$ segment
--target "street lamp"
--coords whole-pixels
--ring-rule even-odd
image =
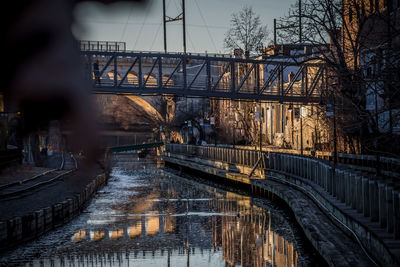
[[[335,104],[335,98],[333,93],[331,90],[330,95],[330,101],[332,101],[332,103],[326,103],[326,116],[329,117],[333,116],[333,128],[334,140],[333,138],[334,144],[334,156],[333,158],[335,167],[337,163],[337,134],[336,123]],[[320,108],[321,107],[324,106],[324,101],[323,103],[322,97],[319,103]]]

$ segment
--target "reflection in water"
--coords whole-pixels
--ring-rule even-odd
[[[153,162],[135,161],[131,162],[132,158],[119,156],[118,165],[114,167],[110,182],[96,197],[83,215],[69,224],[50,233],[39,240],[14,251],[0,259],[1,264],[5,262],[23,264],[28,266],[175,266],[301,266],[313,264],[311,257],[313,252],[298,247],[299,238],[295,237],[284,213],[273,208],[263,208],[255,205],[250,197],[228,192],[158,171]]]

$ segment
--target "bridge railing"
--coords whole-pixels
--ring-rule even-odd
[[[254,167],[261,155],[265,164],[258,167],[273,171],[270,175],[274,176],[274,173],[284,174],[285,179],[292,179],[289,177],[297,177],[296,184],[300,179],[304,185],[327,193],[347,206],[347,207],[377,223],[379,227],[389,233],[393,233],[394,238],[400,239],[400,181],[396,178],[384,178],[376,176],[361,170],[357,170],[348,168],[344,165],[335,166],[330,162],[325,160],[298,155],[294,155],[274,152],[262,152],[251,150],[206,146],[183,145],[177,144],[166,144],[166,152],[186,155],[192,157],[198,157],[215,161],[220,161],[232,164],[239,164]]]

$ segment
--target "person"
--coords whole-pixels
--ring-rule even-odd
[[[99,64],[97,60],[96,62],[94,62],[93,66],[93,70],[95,78],[95,84],[100,85],[101,85],[100,74],[99,68]]]

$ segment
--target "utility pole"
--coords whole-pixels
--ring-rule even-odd
[[[182,20],[183,24],[182,22],[183,28],[183,53],[186,54],[186,35],[185,18],[185,0],[182,0]]]
[[[301,149],[301,155],[303,155],[303,127],[302,112],[302,107],[301,105],[299,110],[300,124],[300,137],[301,141],[300,139]]]
[[[185,12],[185,0],[182,0],[182,4],[181,2],[182,8],[182,12],[178,15],[175,17],[171,17],[166,15],[166,13],[165,0],[163,0],[163,19],[164,39],[164,52],[167,53],[167,39],[166,24],[171,22],[178,21],[182,21],[183,29],[183,53],[186,54],[186,31]]]
[[[334,164],[336,167],[338,158],[337,147],[337,137],[336,120],[335,101],[335,97],[332,91],[333,111],[333,122],[334,140]]]
[[[277,30],[276,23],[276,19],[273,20],[274,29],[273,34],[274,32],[274,45],[276,48],[277,42]]]
[[[166,13],[165,0],[163,0],[163,31],[164,35],[163,33],[164,43],[164,53],[167,53],[167,47],[166,30]]]
[[[302,43],[302,16],[301,3],[302,5],[301,0],[299,0],[299,8],[298,12],[299,18],[299,43]]]
[[[302,4],[301,0],[298,0],[298,24],[292,24],[284,26],[279,26],[278,28],[277,23],[275,18],[273,22],[274,28],[273,32],[274,36],[274,46],[278,45],[277,44],[277,30],[287,29],[299,27],[299,43],[302,43],[303,40],[302,35]]]

